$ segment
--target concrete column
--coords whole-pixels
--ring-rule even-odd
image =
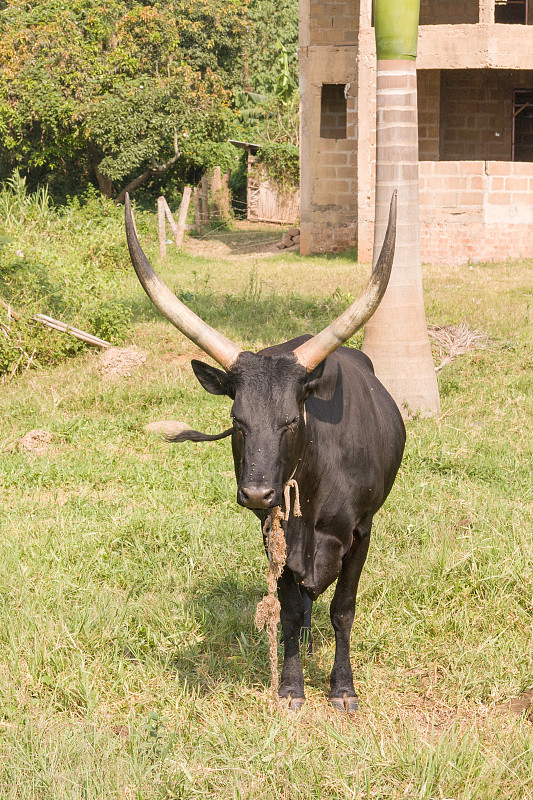
[[[479,23],[490,24],[494,24],[495,12],[495,0],[479,0]]]
[[[372,0],[360,0],[360,28],[367,28],[371,27],[372,13]]]

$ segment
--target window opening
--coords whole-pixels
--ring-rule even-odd
[[[506,24],[527,24],[527,7],[528,5],[527,0],[495,0],[495,22]]]
[[[533,89],[514,90],[513,119],[512,154],[512,161],[530,162],[533,161]]]
[[[322,84],[321,94],[320,138],[328,139],[347,139],[347,103],[345,93],[345,84]]]

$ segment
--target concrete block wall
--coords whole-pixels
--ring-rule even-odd
[[[440,70],[418,70],[417,74],[418,96],[419,156],[420,160],[439,160],[440,122]]]
[[[313,0],[309,7],[309,45],[357,45],[359,22],[359,12],[358,3],[344,0],[324,0],[317,2]]]
[[[313,162],[308,169],[309,188],[306,200],[302,198],[301,215],[301,253],[314,253],[341,252],[354,246],[356,239],[357,203],[356,97],[349,95],[346,99],[346,138],[333,138],[321,135],[327,132],[317,130],[320,114],[320,105],[316,103],[316,118],[314,122],[314,135],[309,142],[313,147]],[[338,121],[335,121],[336,129],[339,133]]]
[[[441,111],[440,116],[441,136],[440,159],[445,160],[468,160],[474,158],[488,160],[511,160],[512,129],[513,75],[507,70],[443,70],[441,74]]]
[[[512,157],[513,89],[533,88],[533,70],[476,69],[472,70],[442,70],[440,94],[441,99],[440,120],[440,160],[499,160],[510,161]]]
[[[503,162],[495,161],[431,162],[420,162],[420,220],[422,261],[427,263],[454,264],[533,256],[533,207],[531,200],[533,189],[533,163]]]
[[[357,207],[357,154],[358,140],[357,69],[359,14],[359,4],[350,0],[319,2],[300,0],[300,43],[301,139],[300,152],[302,167],[301,171],[300,250],[303,254],[313,253],[340,252],[354,246],[356,239]],[[307,27],[301,23],[308,7]]]
[[[529,25],[494,25],[494,0],[421,0],[421,21],[418,46],[419,141],[421,204],[422,260],[442,263],[515,257],[532,254],[532,222],[525,192],[523,164],[512,163],[513,89],[533,89],[533,0],[529,0]],[[371,22],[371,0],[300,0],[301,173],[301,253],[338,252],[357,244],[360,261],[371,260],[373,234],[375,155],[375,40]],[[322,84],[346,86],[346,135],[344,136],[344,111],[322,114]],[[509,174],[499,174],[498,169],[509,169]]]
[[[442,0],[421,0],[420,5],[420,25],[461,24],[476,24],[479,20],[479,4],[478,0],[463,0],[463,2],[446,2]]]

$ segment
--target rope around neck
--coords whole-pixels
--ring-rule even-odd
[[[275,595],[278,579],[281,575],[286,561],[286,543],[283,528],[281,522],[289,520],[291,509],[290,490],[294,488],[294,516],[301,517],[301,511],[299,499],[299,488],[296,480],[290,479],[285,485],[283,490],[285,513],[280,506],[275,507],[265,521],[263,528],[263,534],[268,543],[267,552],[269,563],[269,570],[267,579],[268,593],[257,605],[254,622],[259,631],[266,627],[269,644],[269,657],[271,672],[271,685],[274,702],[278,703],[278,685],[279,687],[277,648],[277,627],[280,620],[280,603]]]

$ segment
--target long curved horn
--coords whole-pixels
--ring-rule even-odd
[[[388,224],[382,248],[377,263],[365,288],[359,298],[352,303],[337,319],[319,333],[294,350],[294,354],[299,363],[306,367],[307,371],[311,372],[320,362],[352,336],[361,327],[367,322],[379,305],[387,287],[391,273],[394,255],[396,232],[397,189],[394,190],[391,201]]]
[[[125,207],[126,236],[131,259],[138,278],[146,293],[161,313],[177,328],[187,337],[220,364],[224,369],[229,370],[236,360],[242,349],[206,323],[179,300],[154,271],[142,249],[137,237],[130,202],[129,195],[125,195]]]

